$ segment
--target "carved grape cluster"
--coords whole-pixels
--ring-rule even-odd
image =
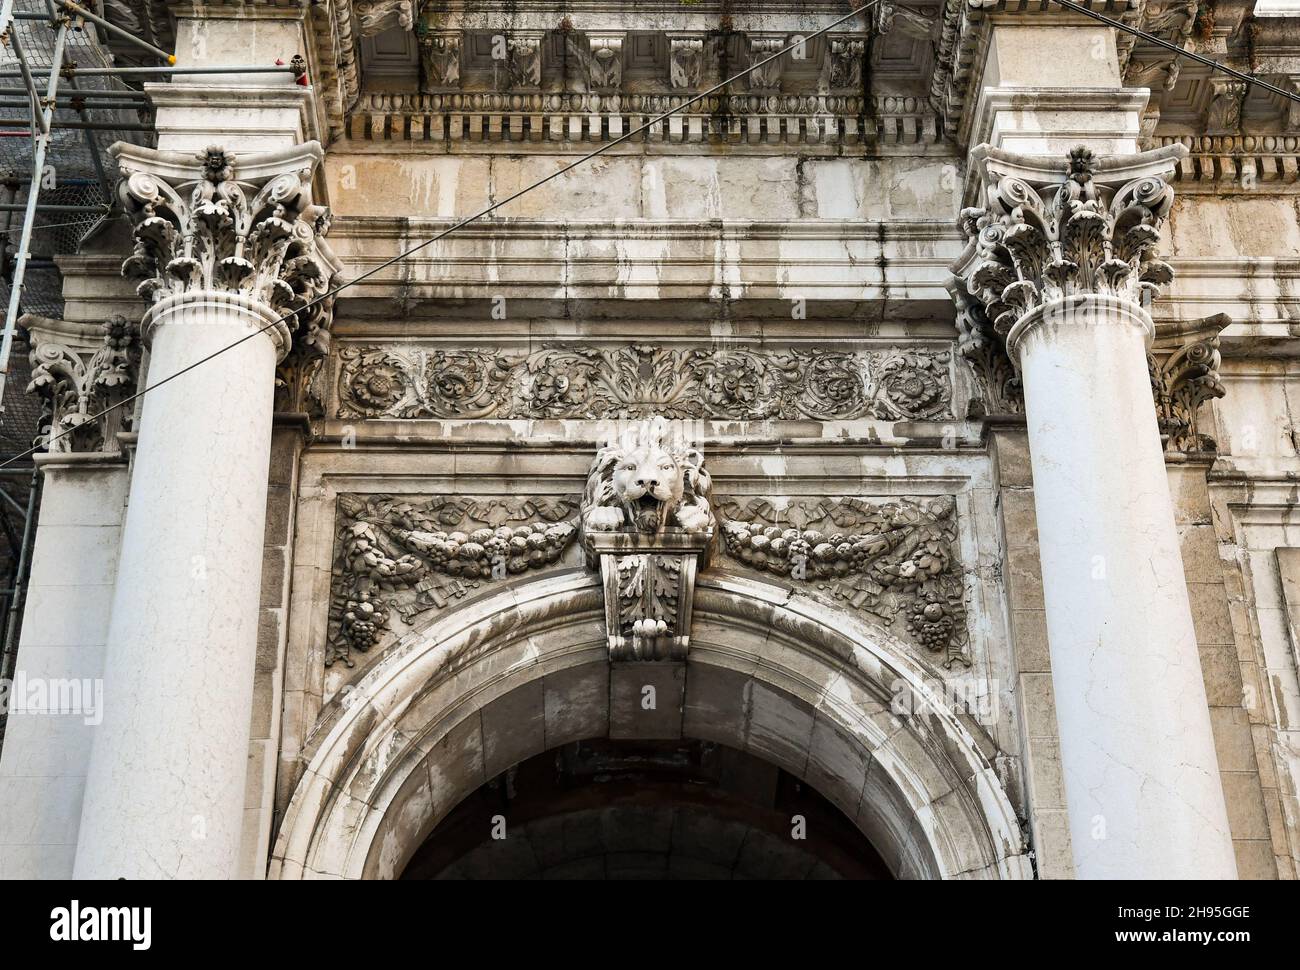
[[[389,616],[387,608],[379,601],[372,598],[370,590],[365,590],[347,602],[342,620],[342,632],[354,649],[365,652],[378,643],[387,627]]]
[[[928,649],[937,651],[944,648],[950,643],[954,628],[954,619],[952,610],[945,598],[939,591],[927,590],[910,603],[907,615],[907,629],[924,646]]]

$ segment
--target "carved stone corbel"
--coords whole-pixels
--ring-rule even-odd
[[[1235,134],[1240,133],[1247,83],[1233,78],[1215,77],[1208,79],[1212,92],[1205,119],[1205,132],[1209,136]]]
[[[784,67],[788,58],[783,56],[776,58],[761,66],[750,71],[748,75],[749,90],[759,92],[779,92]],[[754,37],[750,39],[749,56],[751,65],[761,62],[784,48],[787,43],[785,35],[773,37]]]
[[[1217,314],[1206,318],[1166,339],[1158,339],[1148,361],[1160,435],[1166,450],[1177,452],[1215,452],[1218,446],[1211,436],[1200,432],[1197,419],[1202,406],[1210,400],[1223,397],[1226,391],[1219,377],[1220,355],[1220,332],[1232,322],[1226,314]]]
[[[603,586],[609,656],[612,661],[684,661],[688,653],[695,580],[713,537],[711,532],[701,534],[679,533],[654,536],[630,533],[588,533],[583,544],[588,554],[598,560]]]
[[[1158,0],[1149,6],[1143,26],[1147,32],[1172,42],[1191,36],[1200,5],[1198,0]]]
[[[669,77],[670,87],[675,91],[693,91],[699,88],[703,77],[705,54],[705,40],[703,34],[679,34],[669,36]]]
[[[411,30],[414,24],[415,6],[414,0],[353,0],[353,9],[357,17],[360,35],[364,37],[373,36],[395,27],[405,30]]]
[[[605,33],[589,35],[586,61],[588,89],[593,92],[614,92],[620,90],[623,80],[625,61],[625,35],[621,33]]]
[[[827,54],[827,85],[831,90],[842,91],[857,91],[862,89],[864,63],[866,46],[863,40],[845,37],[830,39]]]
[[[883,0],[876,7],[874,19],[874,30],[877,35],[883,35],[890,32],[897,24],[904,33],[914,37],[926,39],[930,38],[937,18],[934,14],[928,14],[899,4],[890,0]]]
[[[611,661],[684,661],[689,647],[694,586],[698,570],[707,566],[714,540],[716,522],[709,500],[711,482],[699,451],[673,440],[670,423],[659,417],[633,425],[621,438],[598,452],[589,475],[581,514],[583,545],[589,565],[600,570],[604,592],[607,637]]]
[[[459,88],[461,81],[461,36],[459,32],[425,32],[418,38],[424,87],[426,91],[439,91]]]
[[[25,315],[20,323],[31,333],[32,378],[26,391],[41,395],[45,407],[35,445],[47,447],[51,453],[92,452],[118,453],[117,432],[130,430],[132,410],[122,406],[98,417],[102,412],[127,399],[136,391],[141,357],[138,323],[116,314],[99,326],[52,319],[35,315]]]
[[[544,41],[544,33],[540,31],[510,33],[503,41],[504,46],[499,51],[494,45],[493,60],[495,83],[499,90],[535,90],[540,87],[542,78],[542,52]]]

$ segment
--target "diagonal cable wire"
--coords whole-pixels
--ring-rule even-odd
[[[90,416],[87,420],[97,420],[112,411],[134,402],[149,392],[255,337],[289,320],[298,313],[334,296],[338,293],[377,274],[530,192],[654,126],[665,119],[719,91],[746,75],[878,5],[882,0],[872,0],[862,6],[756,62],[717,84],[600,147],[477,212],[454,223],[446,229],[315,298],[296,310],[195,361],[173,374],[145,387],[128,397]],[[1234,69],[1069,0],[1049,0],[1067,9],[1103,23],[1231,76],[1259,86],[1293,101],[1300,102],[1300,95],[1286,91],[1256,76]],[[75,429],[68,429],[52,435],[42,444],[0,462],[1,469],[46,448],[54,441],[71,433]]]
[[[1287,91],[1257,76],[1234,69],[1220,62],[1184,48],[1154,35],[1116,20],[1071,0],[1050,0],[1071,11],[1122,30],[1149,43],[1154,44],[1172,52],[1179,57],[1184,57],[1238,79],[1260,87],[1293,101],[1300,102],[1300,94]]]
[[[473,214],[464,218],[428,239],[384,261],[367,271],[344,282],[293,311],[193,362],[175,373],[145,387],[128,397],[90,416],[87,420],[94,421],[121,407],[134,402],[146,394],[249,340],[286,322],[301,312],[373,276],[554,179],[563,175],[671,116],[721,90],[744,76],[876,6],[882,0],[872,0],[864,5],[788,45],[675,107],[652,118],[640,126]],[[42,445],[31,448],[0,463],[0,469],[33,454],[74,430],[70,428],[51,435]]]

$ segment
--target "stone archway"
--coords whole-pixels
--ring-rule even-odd
[[[686,665],[609,664],[601,591],[590,573],[573,571],[526,583],[461,607],[401,640],[326,708],[304,754],[306,765],[279,832],[270,867],[271,878],[393,878],[436,825],[479,785],[513,764],[565,743],[597,737],[688,737],[720,743],[758,756],[813,786],[865,834],[895,876],[903,878],[1028,878],[1032,875],[1013,808],[968,725],[933,692],[924,669],[888,634],[791,590],[717,571],[698,579],[690,652]],[[638,718],[636,686],[649,678],[684,678],[684,703],[652,724]],[[913,714],[900,719],[889,711],[890,697],[900,684],[911,693]]]

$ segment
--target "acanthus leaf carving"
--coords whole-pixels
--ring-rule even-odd
[[[540,33],[522,33],[494,38],[493,53],[493,65],[497,88],[504,91],[535,90],[540,86],[542,78],[542,62],[543,38]]]
[[[675,91],[694,91],[701,86],[705,64],[705,39],[700,36],[676,36],[669,39],[669,76],[670,88]]]
[[[1225,314],[1217,314],[1204,320],[1180,336],[1176,345],[1171,348],[1158,347],[1147,357],[1160,434],[1167,450],[1181,452],[1214,452],[1218,447],[1213,438],[1199,431],[1198,416],[1203,405],[1210,400],[1223,397],[1226,392],[1218,374],[1221,361],[1219,332],[1231,322]]]
[[[424,91],[435,90],[458,89],[461,83],[461,36],[459,32],[421,32],[419,42]]]
[[[986,149],[985,205],[963,209],[958,223],[968,241],[967,250],[953,268],[957,284],[972,301],[982,307],[995,333],[1004,337],[1021,317],[1038,307],[1079,294],[1105,294],[1143,305],[1173,276],[1171,267],[1155,254],[1161,228],[1173,205],[1173,190],[1159,174],[1143,174],[1118,184],[1096,178],[1096,161],[1088,148],[1080,147],[1069,152],[1065,177],[1042,181],[1037,185],[1004,170],[1016,166],[1016,157]],[[1171,165],[1178,154],[1162,149],[1133,157],[1136,166],[1148,160]],[[1007,165],[986,164],[1007,161]]]
[[[326,350],[333,302],[323,298],[337,282],[339,263],[323,240],[331,222],[327,208],[312,203],[311,178],[322,152],[314,142],[290,152],[239,158],[216,145],[191,158],[124,145],[114,146],[122,176],[117,191],[124,210],[133,224],[134,251],[122,264],[123,276],[140,281],[137,291],[151,303],[176,294],[211,291],[240,295],[260,303],[284,319],[285,328],[317,356]],[[254,172],[246,179],[238,174],[243,166]]]
[[[398,346],[371,348],[349,346],[340,350],[338,417],[457,418],[639,418],[659,414],[669,418],[768,419],[819,419],[940,420],[951,416],[950,352],[918,348],[852,352],[793,349],[779,353],[731,349],[672,349],[635,345],[621,348],[551,347],[522,356],[487,350],[436,351]]]
[[[774,57],[777,52],[782,50],[787,44],[786,38],[783,36],[767,38],[753,38],[749,44],[751,66],[767,60],[762,66],[752,68],[748,75],[748,86],[751,91],[772,92],[779,91],[784,67],[789,55]]]
[[[865,41],[849,38],[832,38],[829,42],[828,54],[827,83],[832,90],[861,90],[863,82],[863,74],[866,46]]]
[[[586,60],[589,91],[610,92],[619,91],[622,87],[624,71],[624,36],[620,34],[595,34],[588,38],[589,45]]]
[[[1211,136],[1220,136],[1241,133],[1242,115],[1248,86],[1245,82],[1230,78],[1213,77],[1208,80],[1211,90],[1211,96],[1206,110],[1205,125],[1205,134]]]
[[[411,30],[414,24],[415,8],[414,0],[353,0],[353,10],[358,18],[360,36],[365,37],[373,36],[392,28]]]
[[[47,340],[34,342],[30,355],[33,373],[26,391],[42,396],[45,407],[35,445],[47,447],[51,453],[102,451],[117,452],[116,432],[131,429],[130,409],[115,407],[135,393],[141,358],[139,325],[120,315],[113,315],[104,322],[102,342],[89,356],[62,343]],[[38,326],[41,318],[24,318],[25,325]]]

